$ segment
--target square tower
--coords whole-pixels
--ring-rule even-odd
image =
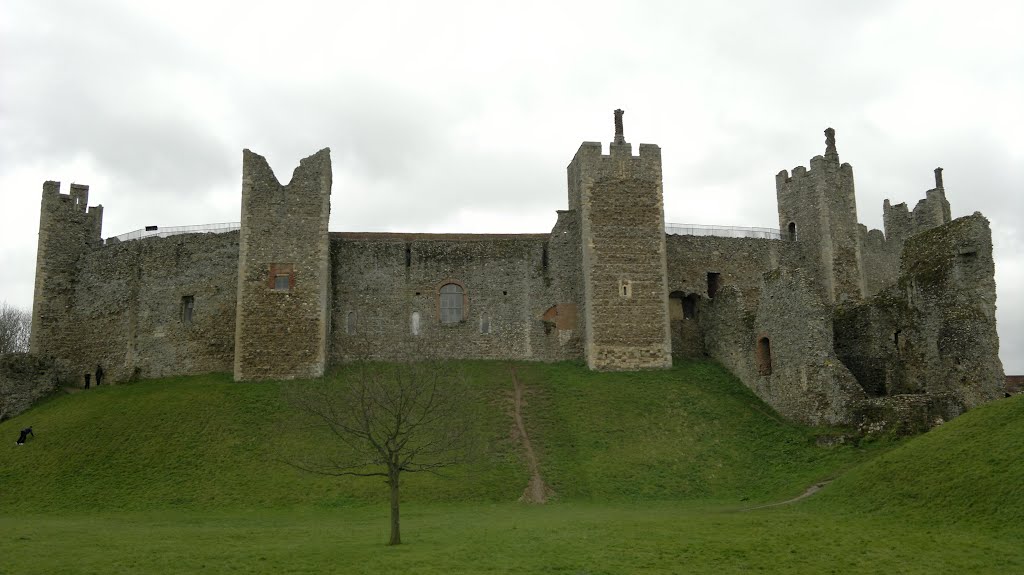
[[[329,315],[330,259],[328,228],[332,175],[329,149],[325,149],[302,160],[287,185],[281,185],[264,158],[245,149],[243,153],[243,179],[235,342],[234,380],[309,378],[322,376],[325,366]]]
[[[633,156],[631,145],[622,138],[621,111],[616,110],[616,136],[608,155],[603,155],[599,142],[584,142],[568,167],[570,209],[580,212],[585,326],[585,354],[589,368],[597,370],[632,370],[670,367],[672,363],[668,310],[661,153],[657,145],[641,144],[639,156]]]

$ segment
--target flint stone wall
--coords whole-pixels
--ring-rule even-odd
[[[52,358],[25,353],[0,354],[0,421],[14,417],[28,410],[39,400],[52,394],[58,389],[59,379],[56,364]]]
[[[163,238],[155,237],[122,243],[90,251],[80,259],[63,329],[52,336],[50,354],[61,358],[62,376],[74,385],[82,385],[85,373],[91,374],[94,382],[95,367],[102,365],[107,383],[142,378],[230,371],[234,358],[234,317],[238,251],[238,232],[221,234],[188,234]],[[182,296],[193,296],[192,321],[184,321],[182,305]]]
[[[544,322],[544,313],[560,302],[553,286],[553,276],[570,264],[559,254],[546,253],[549,234],[496,235],[442,234],[331,233],[333,309],[330,343],[330,361],[337,362],[359,359],[405,359],[415,355],[451,358],[505,359],[566,359],[579,357],[579,330],[565,322]],[[439,290],[450,282],[463,288],[463,320],[455,323],[441,323]],[[418,334],[413,331],[414,313],[418,315]]]
[[[995,289],[991,239],[988,222],[979,212],[939,227],[930,229],[908,239],[903,249],[901,275],[897,284],[858,305],[846,306],[837,309],[835,329],[837,351],[867,391],[872,395],[921,394],[950,394],[960,400],[965,409],[1001,396],[1005,379],[998,353],[998,337],[995,325]]]

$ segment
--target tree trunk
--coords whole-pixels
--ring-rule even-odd
[[[388,545],[396,545],[401,544],[400,529],[399,500],[399,471],[389,471],[388,483],[390,488],[390,523],[391,527],[390,532],[390,539]]]

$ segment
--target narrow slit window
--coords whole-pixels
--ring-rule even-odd
[[[772,361],[770,340],[766,337],[762,337],[757,341],[756,356],[757,367],[759,375],[768,376],[772,374]]]
[[[181,322],[189,326],[192,323],[194,306],[194,296],[190,295],[186,295],[181,297]]]
[[[795,222],[789,222],[787,229],[788,239],[791,241],[796,241],[797,237],[797,228]]]
[[[619,289],[619,296],[626,298],[631,298],[632,292],[632,284],[631,280],[620,280]]]
[[[485,334],[490,333],[490,327],[489,316],[486,314],[482,314],[480,318],[480,333]]]
[[[346,316],[346,333],[349,335],[355,335],[356,331],[356,313],[353,311],[349,311]]]
[[[416,311],[411,314],[411,331],[412,335],[417,336],[420,334],[420,312]]]
[[[407,267],[411,267],[411,246],[408,244],[406,244],[405,249],[405,266]]]

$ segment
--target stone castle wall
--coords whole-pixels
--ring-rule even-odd
[[[97,365],[101,365],[109,382],[124,381],[134,378],[230,371],[234,361],[234,320],[236,297],[238,251],[238,232],[222,234],[193,234],[126,242],[90,251],[80,258],[64,321],[58,334],[49,341],[48,353],[61,359],[64,378],[81,384],[84,373],[94,374]],[[185,302],[190,300],[191,312],[186,317]]]
[[[418,355],[457,358],[505,359],[567,359],[579,356],[578,336],[573,325],[549,326],[543,315],[560,301],[552,295],[552,254],[548,254],[548,235],[389,234],[332,233],[333,307],[330,356],[332,362],[371,358],[404,359]],[[442,322],[440,289],[451,283],[463,290],[462,320],[449,323]]]
[[[54,358],[61,377],[75,384],[102,364],[109,383],[147,377],[234,370],[236,380],[319,376],[331,362],[418,357],[552,360],[585,359],[591,368],[603,370],[665,368],[677,357],[713,357],[784,416],[811,424],[861,423],[875,430],[886,417],[909,429],[997,396],[1004,380],[997,353],[991,235],[981,214],[951,222],[938,170],[935,187],[910,213],[904,205],[884,206],[885,233],[857,224],[852,167],[839,161],[830,129],[825,155],[811,159],[811,170],[800,167],[775,177],[783,240],[664,235],[660,148],[642,143],[637,157],[619,133],[605,156],[599,144],[585,141],[568,167],[568,203],[549,234],[446,234],[328,233],[332,179],[328,149],[303,160],[288,185],[281,186],[263,157],[244,151],[241,231],[154,237],[102,246],[102,207],[87,208],[88,187],[74,186],[63,196],[56,181],[45,183],[41,210],[32,350]]]
[[[977,213],[912,236],[905,243],[899,282],[862,303],[837,309],[835,330],[837,351],[864,387],[874,396],[906,394],[951,394],[967,409],[1001,396],[1005,378],[998,355],[998,337],[995,327],[995,290],[990,229],[986,218]]]

